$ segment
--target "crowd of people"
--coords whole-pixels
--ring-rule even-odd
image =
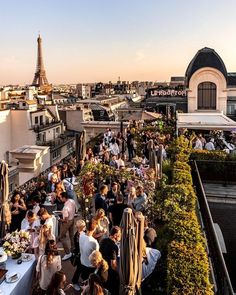
[[[113,295],[119,294],[119,265],[120,253],[119,246],[122,233],[121,221],[123,213],[126,208],[131,208],[134,215],[141,213],[145,216],[145,227],[143,239],[143,282],[153,272],[161,255],[157,249],[156,240],[157,234],[154,228],[150,227],[150,221],[145,215],[151,188],[144,185],[143,181],[136,181],[136,175],[149,180],[153,189],[158,178],[154,169],[148,166],[153,153],[158,156],[161,149],[163,159],[167,156],[171,136],[147,131],[141,134],[141,148],[142,160],[139,166],[133,164],[132,161],[137,154],[137,143],[135,134],[138,125],[134,122],[127,131],[125,138],[120,132],[116,134],[107,128],[102,139],[92,148],[87,149],[85,157],[80,159],[78,164],[72,161],[59,166],[53,165],[45,181],[40,181],[32,192],[20,191],[13,192],[10,204],[12,219],[9,231],[22,230],[29,231],[31,235],[30,252],[36,255],[37,263],[36,271],[38,288],[42,294],[66,294],[66,290],[70,288],[82,291],[82,294],[109,294]],[[100,183],[94,196],[94,209],[93,216],[88,220],[81,219],[77,197],[74,189],[76,177],[88,162],[93,163],[101,162],[119,170],[128,168],[133,173],[133,177],[128,180],[105,182]],[[70,260],[74,268],[74,273],[71,284],[66,286],[67,277],[63,270],[62,261]],[[44,204],[49,201],[55,205],[58,216],[48,212]],[[59,243],[63,246],[64,253],[61,257],[57,247]],[[59,230],[55,229],[58,222]]]
[[[198,150],[202,150],[204,149],[210,151],[215,150],[215,142],[214,138],[209,138],[207,141],[204,136],[200,133],[199,135],[195,137],[193,144],[193,149]]]
[[[201,133],[195,136],[195,137],[193,141],[193,149],[198,150],[208,150],[206,151],[222,150],[228,153],[229,153],[236,150],[236,138],[235,133],[227,134],[225,134],[221,131],[216,132],[218,133],[211,132],[206,136],[205,136]]]

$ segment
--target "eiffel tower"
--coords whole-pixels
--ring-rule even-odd
[[[44,68],[42,53],[42,39],[40,35],[40,33],[37,39],[38,46],[37,63],[36,70],[33,81],[32,85],[40,87],[47,86],[49,85],[48,81],[46,77],[46,72]]]

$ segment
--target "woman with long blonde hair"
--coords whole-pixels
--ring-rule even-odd
[[[99,241],[104,238],[107,237],[108,237],[109,231],[109,222],[108,218],[105,216],[105,212],[104,209],[101,208],[97,210],[94,217],[94,221],[95,219],[97,223],[97,225],[96,229],[94,233],[94,238],[95,238]]]
[[[33,248],[36,248],[35,255],[38,256],[43,255],[45,251],[46,245],[49,240],[55,240],[55,236],[52,233],[52,229],[50,225],[45,224],[43,225],[42,225],[39,231],[39,235],[36,238],[33,244]]]
[[[100,251],[95,250],[90,254],[89,258],[90,262],[96,269],[94,273],[98,276],[100,281],[100,285],[104,287],[104,285],[107,281],[108,277],[108,271],[109,267],[108,264],[105,259],[104,260]]]

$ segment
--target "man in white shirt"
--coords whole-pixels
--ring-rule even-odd
[[[90,254],[95,250],[99,250],[99,245],[96,239],[94,237],[93,239],[93,234],[97,226],[97,222],[92,219],[88,222],[87,226],[87,230],[86,234],[84,234],[80,235],[79,241],[81,257],[80,257],[82,268],[81,272],[81,276],[83,280],[87,280],[90,274],[94,272],[95,269],[91,263],[89,259]]]
[[[210,138],[210,141],[205,144],[205,149],[209,151],[214,150],[215,150],[214,141],[213,137],[211,140]]]
[[[75,200],[69,199],[68,195],[66,192],[62,192],[64,193],[61,193],[61,199],[63,203],[64,201],[64,206],[62,212],[63,218],[58,220],[61,224],[60,229],[60,239],[64,248],[65,254],[63,258],[62,259],[63,261],[69,259],[72,255],[71,251],[68,244],[67,233],[68,231],[71,247],[72,250],[74,247],[74,238],[73,240],[74,232],[74,218],[76,210]]]

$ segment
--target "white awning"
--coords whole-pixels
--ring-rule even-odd
[[[224,115],[223,112],[205,112],[183,113],[178,113],[177,111],[177,129],[184,128],[190,129],[209,130],[215,130],[232,131],[236,131],[236,122]]]

